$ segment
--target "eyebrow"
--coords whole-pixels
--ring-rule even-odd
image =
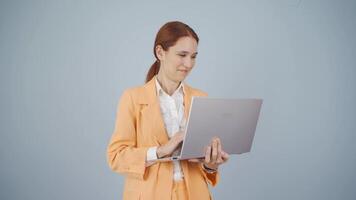
[[[184,53],[189,54],[191,52],[187,51],[177,51],[177,53]],[[193,52],[193,55],[197,55],[198,53],[199,52],[195,52],[194,54]]]

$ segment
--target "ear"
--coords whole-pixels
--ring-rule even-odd
[[[161,45],[157,45],[155,48],[155,51],[157,56],[160,61],[163,61],[165,58],[165,52],[162,46]]]

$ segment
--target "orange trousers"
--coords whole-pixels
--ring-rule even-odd
[[[184,180],[180,180],[182,181],[173,181],[172,198],[170,199],[175,200],[188,200],[188,193]]]

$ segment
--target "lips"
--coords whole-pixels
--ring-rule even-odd
[[[188,73],[188,70],[177,70],[184,73]]]

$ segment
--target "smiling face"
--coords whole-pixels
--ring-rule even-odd
[[[159,72],[167,78],[172,81],[177,82],[183,81],[187,76],[195,65],[195,61],[197,54],[197,41],[191,37],[188,36],[179,38],[175,45],[170,47],[166,52],[160,45],[156,46],[156,54],[160,61],[161,65]]]

